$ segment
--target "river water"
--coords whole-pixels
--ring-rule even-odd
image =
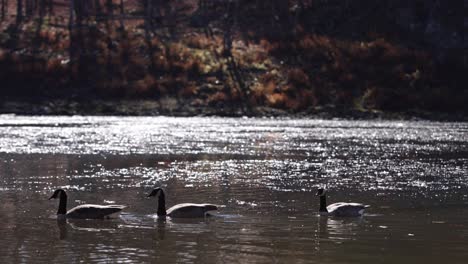
[[[360,121],[250,118],[95,117],[30,117],[2,115],[0,123],[0,263],[74,263],[78,262],[199,263],[466,263],[468,254],[468,123],[453,123],[410,121]],[[54,190],[60,187],[67,190],[69,207],[84,203],[123,204],[128,206],[120,218],[108,220],[78,220],[59,222],[55,219],[57,201],[48,199]],[[156,185],[165,188],[168,206],[183,202],[221,204],[219,212],[215,216],[204,219],[159,219],[155,217],[157,200],[145,197]],[[318,200],[315,194],[318,186],[328,187],[328,202],[349,201],[366,203],[371,206],[362,218],[318,217]]]

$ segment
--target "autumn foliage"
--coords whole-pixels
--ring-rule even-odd
[[[398,111],[405,111],[409,109],[444,110],[458,111],[468,96],[457,84],[463,69],[447,70],[439,64],[429,50],[410,43],[387,29],[383,23],[367,31],[349,35],[347,26],[344,34],[324,28],[311,29],[310,25],[322,25],[322,21],[316,21],[303,15],[303,10],[314,9],[313,1],[262,1],[238,1],[239,6],[234,11],[233,6],[221,5],[208,10],[197,9],[197,1],[180,1],[179,6],[166,10],[181,10],[179,24],[172,22],[176,15],[156,16],[152,21],[140,18],[126,21],[89,16],[80,25],[69,29],[65,8],[43,18],[34,17],[21,22],[5,19],[1,21],[0,48],[0,80],[2,84],[0,95],[17,98],[75,98],[82,101],[91,98],[114,99],[148,99],[177,98],[182,104],[205,105],[211,107],[243,107],[247,109],[270,107],[292,112],[308,111],[326,105],[344,109]],[[134,4],[127,7],[128,14],[145,15],[139,2],[130,2]],[[229,14],[237,17],[229,21]]]

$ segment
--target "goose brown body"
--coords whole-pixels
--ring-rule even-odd
[[[158,208],[157,213],[158,217],[163,217],[168,216],[172,218],[202,218],[206,216],[207,212],[216,210],[218,209],[217,205],[205,203],[201,204],[191,203],[183,203],[175,205],[170,208],[166,210],[165,206],[165,195],[164,191],[160,188],[155,188],[147,197],[154,196],[158,196]]]
[[[67,211],[66,209],[67,205],[67,195],[65,191],[61,189],[57,189],[54,193],[49,199],[60,199],[59,206],[57,213],[58,218],[63,218],[86,219],[98,219],[111,218],[117,216],[126,206],[120,205],[108,205],[86,204],[80,205],[73,208]]]
[[[362,216],[365,210],[370,205],[365,205],[361,203],[356,203],[340,202],[331,204],[327,206],[326,199],[326,190],[322,188],[318,188],[317,196],[320,196],[320,206],[319,211],[320,215],[330,216],[343,217],[355,217]]]

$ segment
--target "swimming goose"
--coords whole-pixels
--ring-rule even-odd
[[[365,205],[360,203],[350,203],[342,202],[334,203],[328,206],[326,202],[326,190],[323,188],[319,188],[316,196],[320,196],[320,207],[319,211],[320,215],[324,215],[342,217],[352,217],[361,216],[364,212],[365,208],[369,207],[369,205]]]
[[[67,212],[66,208],[67,206],[67,196],[66,192],[62,189],[57,189],[49,199],[60,199],[59,206],[57,213],[57,218],[67,218],[90,219],[99,219],[110,218],[119,214],[126,206],[120,205],[105,205],[85,204],[77,206],[71,209]]]
[[[200,218],[205,217],[208,211],[213,211],[218,209],[216,205],[210,204],[204,204],[184,203],[175,205],[170,208],[166,211],[165,202],[165,194],[162,188],[155,188],[147,197],[158,196],[158,206],[157,213],[158,217],[163,217],[168,216],[172,218]]]

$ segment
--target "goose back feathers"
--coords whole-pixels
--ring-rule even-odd
[[[365,205],[361,203],[356,203],[340,202],[331,204],[327,206],[326,197],[326,190],[322,188],[319,188],[317,194],[320,198],[320,206],[319,211],[320,215],[334,216],[339,217],[353,217],[362,216],[364,212],[365,208],[369,208],[369,205]]]
[[[218,209],[216,205],[212,204],[205,203],[201,204],[189,203],[183,203],[175,205],[170,208],[166,210],[165,199],[165,194],[162,188],[154,188],[148,197],[154,196],[158,196],[158,204],[157,215],[160,217],[168,216],[172,218],[202,218],[206,216],[207,212],[216,210]]]
[[[73,208],[68,211],[66,210],[67,206],[67,196],[66,192],[62,189],[57,189],[54,193],[49,199],[60,199],[59,206],[57,213],[57,217],[62,218],[88,219],[100,219],[116,217],[126,206],[120,205],[106,205],[86,204],[80,205]]]

